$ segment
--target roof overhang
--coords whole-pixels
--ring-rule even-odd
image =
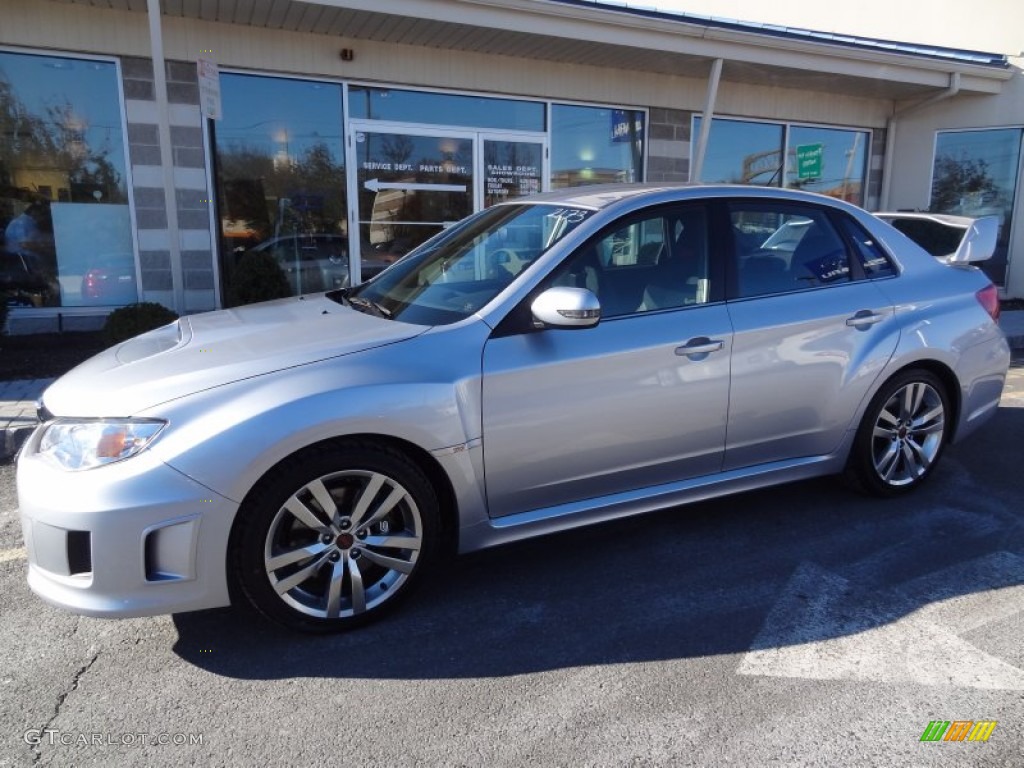
[[[705,79],[714,59],[724,59],[722,83],[730,82],[832,92],[861,97],[908,101],[925,98],[949,87],[952,75],[959,74],[960,93],[997,94],[1013,70],[982,58],[946,56],[907,46],[864,45],[854,39],[809,33],[801,35],[718,21],[569,0],[206,0],[160,0],[164,16],[364,40],[471,52]],[[146,12],[147,0],[64,0],[78,5]]]

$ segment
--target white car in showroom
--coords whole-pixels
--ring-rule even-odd
[[[440,557],[651,510],[819,475],[844,475],[866,492],[886,496],[909,493],[931,475],[948,443],[966,438],[996,412],[1009,362],[995,286],[974,266],[944,264],[880,219],[840,200],[772,188],[648,185],[577,188],[496,205],[452,226],[361,286],[186,317],[99,354],[54,383],[41,398],[41,422],[18,459],[18,497],[29,557],[28,584],[43,599],[81,614],[116,617],[191,611],[247,599],[268,617],[300,630],[334,632],[378,616],[400,601]]]

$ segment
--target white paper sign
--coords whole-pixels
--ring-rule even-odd
[[[221,96],[218,66],[213,60],[201,58],[197,62],[197,67],[201,109],[204,116],[216,120],[222,117],[221,105]]]

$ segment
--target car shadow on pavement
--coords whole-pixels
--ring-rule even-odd
[[[1024,408],[1002,408],[983,433],[949,449],[931,482],[910,496],[885,501],[862,497],[829,478],[792,484],[623,520],[460,557],[435,571],[399,610],[378,622],[346,634],[322,636],[296,634],[266,622],[245,607],[175,615],[179,637],[173,649],[183,660],[219,675],[244,679],[272,679],[293,677],[423,679],[509,676],[560,668],[736,654],[759,663],[757,653],[829,641],[899,622],[916,622],[909,636],[937,627],[953,636],[970,624],[971,597],[995,590],[1024,590],[1024,515],[1018,502],[1024,490],[1015,447],[1024,429]],[[1019,609],[1021,595],[1000,601],[1006,611]],[[1005,661],[1024,666],[1024,656]]]

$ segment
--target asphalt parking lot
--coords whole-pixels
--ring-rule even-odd
[[[238,609],[119,622],[80,618],[46,606],[28,593],[11,466],[0,466],[0,765],[618,765],[1021,766],[1024,759],[1024,474],[1020,466],[1024,416],[1024,368],[1015,367],[1000,411],[985,432],[951,449],[930,484],[911,497],[883,503],[856,495],[829,480],[812,481],[673,510],[467,556],[445,567],[393,618],[343,637],[289,635]],[[921,742],[922,732],[933,721],[996,721],[987,742]]]

